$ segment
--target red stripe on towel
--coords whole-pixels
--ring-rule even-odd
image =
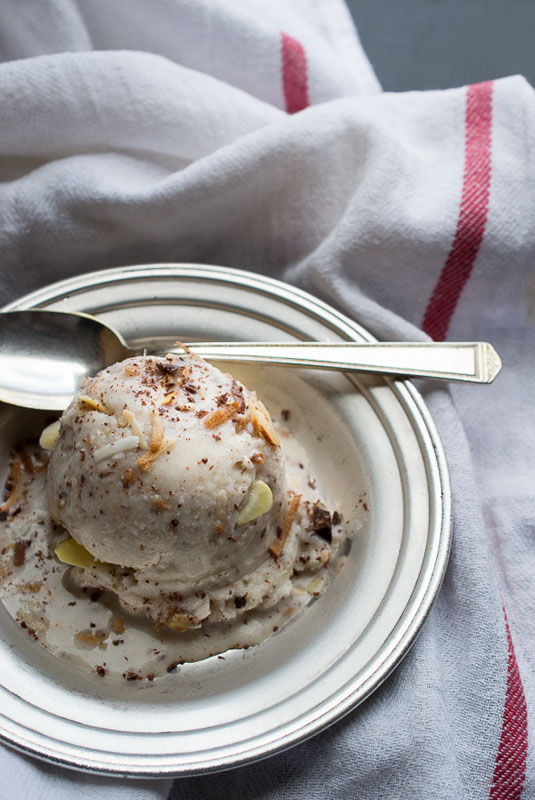
[[[525,779],[528,744],[528,729],[527,708],[523,686],[517,663],[508,620],[504,609],[508,646],[508,662],[506,692],[504,707],[500,740],[494,770],[493,778],[489,796],[489,800],[520,800]]]
[[[297,40],[281,31],[282,84],[286,111],[291,114],[301,111],[309,105],[308,88],[307,60],[303,46]]]
[[[469,278],[484,235],[488,211],[491,174],[492,98],[493,81],[470,85],[467,90],[465,125],[465,157],[462,195],[454,241],[439,278],[427,306],[422,325],[423,330],[435,340],[444,340],[452,317],[463,289]]]

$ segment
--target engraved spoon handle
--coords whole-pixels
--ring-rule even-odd
[[[191,351],[213,361],[266,363],[292,367],[301,366],[324,369],[376,373],[479,383],[491,383],[501,369],[501,360],[493,347],[487,342],[432,343],[417,343],[389,342],[356,344],[351,342],[335,343],[304,342],[300,343],[211,342],[187,344]]]

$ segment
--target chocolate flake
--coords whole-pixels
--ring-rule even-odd
[[[123,673],[123,678],[124,678],[129,681],[140,680],[142,679],[142,676],[132,671],[128,671],[128,672]]]
[[[312,520],[312,525],[313,533],[321,538],[325,541],[330,544],[332,540],[332,531],[331,516],[329,511],[320,505],[315,505],[313,509]]]
[[[26,541],[18,541],[14,543],[13,560],[13,565],[16,567],[20,567],[24,565],[25,561],[25,557],[27,545]]]

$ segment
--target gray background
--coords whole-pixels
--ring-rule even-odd
[[[346,0],[355,20],[363,46],[384,89],[394,91],[417,89],[447,88],[515,74],[522,74],[535,86],[535,0]]]

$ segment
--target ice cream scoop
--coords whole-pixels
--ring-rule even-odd
[[[57,552],[59,558],[101,578],[101,584],[114,591],[134,609],[153,606],[160,622],[193,602],[204,610],[191,616],[195,623],[211,610],[204,601],[208,594],[234,585],[274,561],[270,549],[280,534],[289,504],[279,440],[269,415],[260,400],[235,379],[195,356],[184,353],[165,357],[137,357],[118,363],[87,379],[57,425],[43,434],[42,443],[51,447],[47,481],[48,506],[53,519],[65,528],[78,547],[63,542]]]

